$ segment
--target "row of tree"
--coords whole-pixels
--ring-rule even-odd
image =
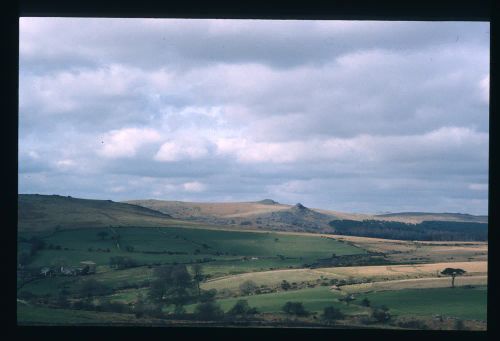
[[[392,221],[372,220],[355,221],[353,220],[334,220],[328,224],[334,228],[336,233],[346,235],[350,235],[380,238],[406,240],[441,241],[484,241],[488,240],[488,224],[484,223],[443,221],[426,221],[416,224],[410,224]]]

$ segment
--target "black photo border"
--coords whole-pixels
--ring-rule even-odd
[[[16,333],[16,337],[73,339],[106,338],[118,339],[159,338],[171,340],[254,339],[258,338],[283,339],[297,338],[305,340],[310,338],[331,339],[349,338],[353,337],[367,340],[382,338],[398,339],[410,337],[435,339],[480,338],[491,337],[499,329],[495,318],[498,299],[498,276],[494,270],[498,260],[499,212],[494,208],[499,206],[499,146],[498,87],[499,72],[496,64],[500,58],[498,49],[500,1],[492,0],[336,0],[323,1],[315,0],[271,0],[267,1],[249,0],[204,0],[164,1],[142,0],[138,1],[96,0],[73,1],[65,0],[21,0],[3,7],[8,19],[1,22],[8,37],[1,43],[4,72],[7,85],[4,95],[7,102],[7,108],[1,115],[2,143],[4,154],[2,165],[3,182],[6,189],[2,195],[2,210],[6,219],[3,224],[4,238],[4,259],[14,275],[7,278],[9,289],[5,295],[4,322],[7,322],[9,330]],[[18,157],[18,129],[19,17],[113,17],[136,18],[209,18],[258,19],[399,20],[404,21],[490,21],[490,92],[489,115],[489,165],[488,218],[489,227],[487,332],[432,331],[413,331],[357,329],[254,328],[150,327],[39,327],[17,326],[15,285],[16,261],[15,256],[17,233]]]

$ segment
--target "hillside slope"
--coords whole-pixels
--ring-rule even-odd
[[[142,200],[126,201],[129,203],[142,206],[168,214],[175,218],[190,220],[213,224],[226,225],[237,225],[277,230],[300,231],[330,231],[331,227],[327,224],[332,220],[339,219],[336,215],[323,213],[313,209],[310,209],[300,204],[294,205],[290,205],[280,204],[270,199],[265,199],[260,201],[254,202],[214,203],[203,203],[172,201],[152,200]]]
[[[488,216],[479,216],[467,214],[459,213],[436,213],[414,212],[402,212],[398,213],[382,214],[373,216],[373,219],[379,220],[394,221],[409,223],[420,223],[424,221],[442,221],[465,222],[488,223]]]
[[[149,199],[151,200],[137,200],[125,201],[125,203],[142,206],[148,208],[170,215],[175,218],[184,219],[191,219],[204,218],[208,219],[223,218],[227,219],[236,218],[284,210],[288,210],[291,206],[277,203],[268,199],[257,202],[239,202],[217,203],[195,202],[170,201]]]
[[[58,228],[104,227],[111,226],[170,226],[175,222],[170,215],[139,206],[107,200],[98,200],[80,199],[55,195],[18,194],[18,227],[19,231],[43,231]]]

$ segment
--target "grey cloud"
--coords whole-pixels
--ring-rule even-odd
[[[485,214],[487,209],[488,116],[484,84],[489,71],[489,27],[487,23],[352,22],[80,19],[22,18],[20,30],[20,118],[19,191],[124,200],[149,197],[199,201],[256,200],[268,197],[287,203],[302,202],[308,206],[350,211],[423,210],[460,211]],[[327,150],[325,140],[339,139]],[[218,143],[226,140],[222,153]]]

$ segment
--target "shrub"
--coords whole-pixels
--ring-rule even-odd
[[[424,330],[429,329],[428,325],[423,321],[421,320],[409,320],[405,321],[400,321],[397,323],[399,327],[411,329]]]
[[[322,316],[321,315],[322,319],[323,319],[327,321],[332,321],[344,318],[345,315],[338,309],[336,307],[332,306],[329,306],[324,308]]]
[[[195,308],[195,313],[194,311],[195,317],[196,317],[201,320],[216,320],[222,318],[224,314],[220,306],[213,301],[209,301],[211,302],[206,302],[198,304]]]
[[[254,292],[258,287],[256,283],[250,280],[248,280],[240,284],[239,288],[242,293],[246,295],[248,295]]]
[[[111,302],[107,300],[103,302],[100,305],[103,311],[121,313],[126,313],[131,311],[129,310],[131,310],[129,306],[123,303],[117,302]]]
[[[211,290],[202,291],[199,298],[200,302],[207,302],[214,301],[217,291],[216,289],[209,289]]]
[[[285,280],[284,279],[281,283],[281,287],[283,290],[287,290],[291,288],[291,286],[289,282]]]
[[[248,305],[248,301],[246,300],[238,300],[235,304],[227,313],[231,316],[240,316],[245,317],[248,315],[253,315],[257,313],[257,309],[256,308],[252,308]]]
[[[454,324],[454,329],[457,330],[466,330],[467,328],[465,326],[464,322],[462,320],[458,319],[457,319]]]
[[[379,307],[381,308],[375,308],[372,313],[372,317],[378,322],[380,322],[384,323],[390,320],[391,318],[391,316],[387,309],[384,309],[384,307]]]
[[[370,307],[371,303],[370,302],[367,298],[364,298],[361,302],[360,304],[363,306],[368,307]]]
[[[309,312],[305,309],[302,303],[303,302],[292,302],[288,301],[282,308],[282,309],[286,314],[291,315],[304,316],[308,316]]]

